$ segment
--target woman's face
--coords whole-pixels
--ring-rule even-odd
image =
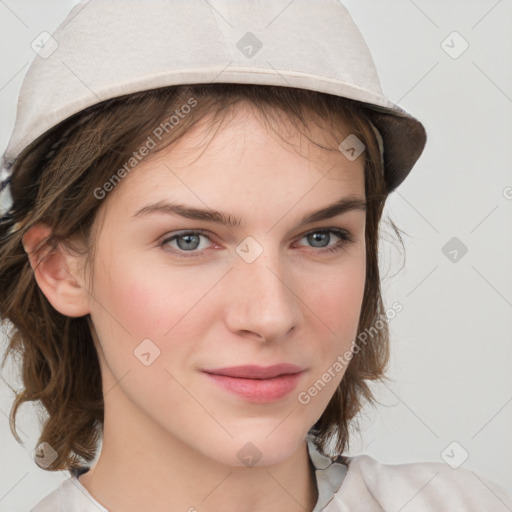
[[[105,198],[95,225],[98,229],[90,308],[102,368],[106,414],[114,410],[120,419],[130,409],[130,419],[225,464],[242,466],[248,455],[258,465],[278,463],[293,454],[312,425],[319,419],[343,376],[346,366],[339,364],[356,337],[365,280],[365,202],[363,157],[350,161],[339,151],[326,152],[298,134],[288,140],[300,148],[296,152],[263,125],[243,103],[236,106],[234,118],[220,129],[204,151],[204,123],[173,145],[143,161]],[[293,376],[261,379],[213,375],[208,372],[244,365],[266,367],[282,364],[295,365],[272,373],[300,372]],[[339,144],[315,126],[312,139],[335,148]],[[349,207],[329,211],[323,216],[314,213],[345,200]]]

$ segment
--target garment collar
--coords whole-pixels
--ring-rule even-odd
[[[332,500],[333,496],[340,488],[348,470],[347,464],[345,464],[345,458],[341,456],[333,460],[320,453],[314,444],[314,437],[308,434],[306,438],[308,446],[309,456],[312,463],[315,468],[315,472],[318,494],[317,502],[312,512],[319,512],[324,509],[327,504]]]

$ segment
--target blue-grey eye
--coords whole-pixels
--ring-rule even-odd
[[[181,235],[176,238],[176,241],[179,248],[183,250],[191,249],[195,249],[199,246],[200,240],[200,235],[190,234]],[[182,242],[184,243],[179,243]]]
[[[315,231],[305,236],[310,244],[311,243],[312,247],[320,247],[320,248],[328,246],[331,240],[332,232],[328,231]]]
[[[177,250],[186,252],[190,252],[207,248],[207,244],[200,247],[201,243],[201,239],[209,240],[208,236],[202,233],[193,231],[195,232],[184,232],[172,235],[161,242],[160,246],[169,246]]]

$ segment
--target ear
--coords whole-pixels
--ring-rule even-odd
[[[52,306],[63,315],[71,317],[80,317],[89,313],[89,295],[86,291],[83,274],[76,269],[82,268],[81,263],[83,256],[73,254],[60,243],[55,249],[44,245],[44,241],[48,239],[51,234],[51,230],[47,225],[40,223],[31,227],[23,236],[23,245],[29,259],[37,284]]]

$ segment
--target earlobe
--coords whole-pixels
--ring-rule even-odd
[[[31,266],[34,271],[34,276],[39,287],[53,307],[63,315],[71,317],[80,317],[89,313],[89,296],[84,287],[83,277],[74,269],[81,268],[79,265],[81,257],[70,253],[62,244],[52,247],[44,244],[51,234],[51,230],[46,224],[38,224],[31,227],[23,236],[23,245]]]

